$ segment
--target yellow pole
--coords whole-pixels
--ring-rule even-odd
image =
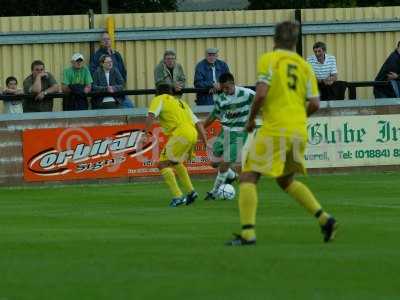
[[[108,16],[106,19],[106,30],[110,37],[112,44],[112,48],[115,49],[115,18],[112,16]]]

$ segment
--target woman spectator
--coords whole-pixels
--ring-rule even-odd
[[[116,68],[113,68],[113,61],[111,55],[102,55],[99,60],[100,66],[94,74],[93,78],[92,91],[95,92],[108,92],[112,93],[124,90],[123,89],[124,80],[119,72]],[[92,102],[92,106],[96,109],[106,109],[119,108],[120,104],[124,97],[122,96],[117,97],[109,96],[103,97],[95,97]]]

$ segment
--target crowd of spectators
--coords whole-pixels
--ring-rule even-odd
[[[46,70],[44,62],[40,60],[33,61],[31,65],[31,73],[23,80],[23,90],[18,88],[18,81],[16,77],[11,76],[6,79],[5,88],[0,92],[5,95],[29,94],[31,97],[26,97],[22,100],[4,101],[4,113],[10,113],[37,112],[48,112],[53,111],[53,97],[47,97],[48,94],[63,92],[65,95],[62,102],[62,107],[64,111],[95,109],[122,108],[131,108],[135,106],[128,97],[124,96],[115,97],[111,96],[101,97],[91,97],[89,102],[87,94],[91,92],[106,92],[111,93],[122,91],[126,85],[127,74],[124,62],[120,53],[112,48],[111,40],[108,34],[104,33],[101,38],[100,46],[90,59],[89,65],[87,64],[84,56],[80,53],[74,53],[71,58],[70,65],[63,70],[61,84],[58,83],[53,74]]]
[[[104,92],[113,93],[122,91],[126,88],[127,72],[124,61],[120,53],[112,48],[112,42],[108,33],[102,33],[100,47],[92,56],[87,64],[84,56],[80,53],[74,53],[71,58],[71,64],[64,69],[60,86],[54,76],[46,70],[44,62],[40,60],[33,61],[31,65],[31,73],[23,81],[23,89],[18,89],[18,80],[13,75],[7,78],[2,93],[6,95],[29,94],[33,95],[23,100],[4,101],[4,113],[41,112],[53,111],[53,99],[46,94],[56,93],[61,91],[65,94],[62,106],[64,111],[95,109],[124,108],[134,108],[134,102],[126,96],[95,96],[88,99],[88,92]],[[313,46],[314,54],[307,57],[317,77],[321,96],[321,100],[337,100],[344,99],[345,82],[338,80],[338,71],[335,56],[328,54],[326,44],[322,42],[316,42]],[[220,92],[218,79],[221,74],[230,72],[228,64],[222,60],[218,58],[219,48],[207,48],[205,52],[205,57],[198,62],[195,68],[193,84],[195,88],[202,88],[204,92],[196,94],[196,105],[214,105],[214,95]],[[154,68],[154,88],[162,84],[167,84],[173,87],[175,93],[179,98],[182,94],[182,89],[186,87],[187,81],[183,66],[177,62],[177,52],[173,49],[166,49],[161,60]],[[389,81],[390,85],[374,86],[374,94],[376,98],[383,98],[400,97],[400,86],[398,81],[400,72],[400,41],[396,48],[386,60],[374,81]]]

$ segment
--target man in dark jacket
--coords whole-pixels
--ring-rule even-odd
[[[101,46],[94,54],[90,60],[90,70],[92,77],[99,66],[100,68],[100,57],[104,55],[109,55],[112,57],[113,63],[114,68],[116,68],[122,76],[125,82],[127,78],[127,72],[121,55],[117,50],[112,49],[112,45],[111,40],[109,34],[105,32],[106,33],[102,33]]]
[[[399,93],[398,88],[399,88],[400,70],[400,41],[399,41],[395,50],[391,53],[382,66],[378,74],[375,79],[375,81],[390,81],[391,85],[375,86],[374,91],[375,98],[390,98],[399,97]]]
[[[95,92],[108,92],[112,93],[122,91],[124,82],[122,77],[117,69],[113,67],[113,61],[110,55],[103,55],[100,59],[100,63],[101,67],[97,69],[93,76],[93,80],[92,89]],[[115,108],[119,108],[120,104],[124,97],[119,97],[107,96],[105,97],[96,97],[92,98],[92,107],[95,108],[106,109]]]
[[[100,58],[104,55],[110,55],[113,61],[113,66],[121,75],[124,81],[125,86],[127,79],[127,71],[124,64],[123,58],[119,52],[112,48],[112,42],[109,34],[106,32],[102,34],[101,42],[101,46],[93,55],[90,60],[90,71],[93,77],[98,68],[100,67]],[[128,97],[124,97],[121,104],[123,108],[133,108],[134,106],[132,102]]]
[[[220,90],[218,79],[220,75],[229,72],[229,68],[227,64],[223,61],[218,59],[218,48],[208,48],[206,51],[206,57],[197,64],[195,69],[194,84],[195,88],[206,88],[209,92],[197,94],[196,105],[214,105],[213,94]]]

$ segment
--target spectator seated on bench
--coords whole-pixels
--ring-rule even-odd
[[[337,82],[338,74],[335,56],[326,53],[326,44],[322,42],[316,42],[313,47],[314,55],[309,56],[307,60],[311,65],[314,71],[317,78],[320,92],[320,100],[344,100],[344,95],[345,87],[343,87],[343,82]]]

